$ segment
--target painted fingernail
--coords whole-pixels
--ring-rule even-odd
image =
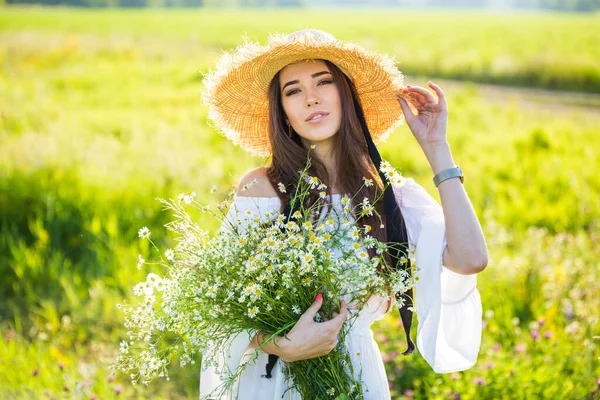
[[[316,296],[315,301],[321,301],[322,299],[322,294],[321,295],[320,293]]]

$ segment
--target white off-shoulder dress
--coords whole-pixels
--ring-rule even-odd
[[[410,248],[415,249],[411,257],[414,263],[420,270],[414,296],[418,324],[416,345],[420,353],[435,372],[442,373],[461,371],[471,368],[476,362],[481,342],[482,322],[482,308],[476,275],[462,275],[454,273],[442,266],[442,255],[446,246],[445,223],[441,206],[426,190],[411,178],[405,178],[400,184],[392,186],[406,224]],[[355,373],[360,370],[361,362],[364,400],[390,400],[389,385],[380,351],[371,331],[371,325],[384,317],[389,298],[373,297],[360,312],[347,337],[346,343],[351,356]],[[275,400],[279,399],[302,400],[296,390],[285,390],[290,386],[283,375],[281,358],[273,368],[271,378],[264,378],[269,355],[261,351],[257,360],[250,363],[240,376],[235,393],[226,399],[253,400]],[[232,337],[229,357],[220,361],[219,366],[202,367],[200,374],[200,399],[212,399],[209,394],[222,383],[221,376],[235,370],[240,363],[249,359],[253,349],[249,349],[250,334],[245,332]],[[268,211],[277,211],[281,208],[279,198],[235,196],[226,218],[233,219],[249,210],[263,215]],[[332,195],[332,206],[341,205],[341,195]]]

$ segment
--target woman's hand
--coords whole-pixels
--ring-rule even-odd
[[[437,100],[430,90],[416,86],[408,86],[396,95],[405,116],[406,121],[411,131],[420,145],[425,151],[429,148],[437,145],[447,143],[446,132],[448,111],[445,96],[442,90],[429,80],[429,86],[434,90],[437,95]],[[417,109],[417,115],[414,115],[406,99],[408,98]]]
[[[334,318],[325,322],[317,323],[314,319],[322,304],[322,296],[318,297],[310,307],[302,314],[297,322],[287,336],[287,340],[283,337],[279,338],[278,343],[281,347],[278,355],[286,362],[290,362],[327,355],[338,343],[338,334],[344,323],[348,318],[348,313],[346,304],[344,300],[340,301],[340,313],[333,313]]]

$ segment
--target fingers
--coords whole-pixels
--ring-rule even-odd
[[[322,305],[322,301],[323,299],[321,294],[318,294],[313,303],[304,313],[303,316],[309,317],[313,321],[316,315],[316,314],[320,309]]]
[[[340,308],[340,312],[331,320],[334,321],[341,327],[343,324],[348,318],[348,314],[346,302],[343,298],[341,301]]]
[[[438,86],[431,81],[428,82],[429,85],[435,92],[437,94],[439,99],[445,98],[445,94],[444,93],[439,86]]]
[[[403,97],[397,96],[397,100],[398,100],[407,123],[410,124],[415,117],[415,116],[408,103]]]
[[[428,82],[428,83],[430,87],[434,90],[438,97],[438,103],[441,104],[445,109],[446,105],[446,100],[445,95],[441,88],[435,84],[431,81]]]
[[[422,88],[418,86],[413,86],[407,85],[407,87],[404,92],[407,92],[418,93],[425,97],[425,98],[428,101],[426,102],[437,103],[437,102],[431,91],[428,90],[424,88]]]

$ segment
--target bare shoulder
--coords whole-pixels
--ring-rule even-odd
[[[241,179],[237,188],[237,195],[244,197],[277,197],[277,195],[267,176],[267,167],[258,167],[247,172]]]

